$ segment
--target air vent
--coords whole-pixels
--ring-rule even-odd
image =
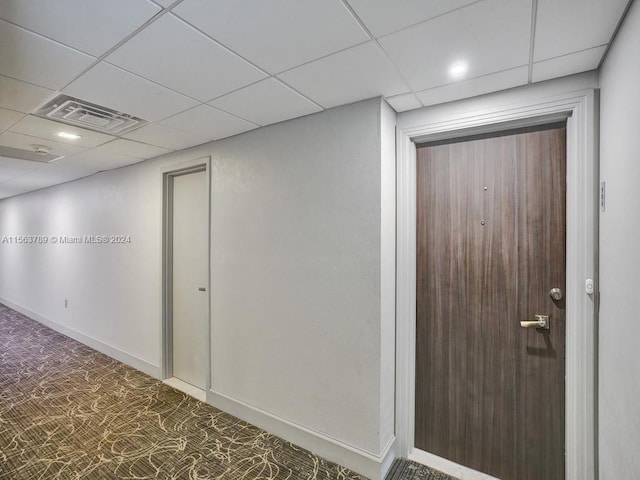
[[[64,156],[49,154],[50,149],[48,147],[40,145],[33,145],[33,150],[27,150],[5,146],[0,146],[0,157],[6,157],[15,159],[46,163],[62,158]]]
[[[133,129],[148,123],[148,121],[120,112],[65,95],[60,95],[38,110],[35,115],[48,119],[52,119],[76,126],[112,135],[121,135]]]

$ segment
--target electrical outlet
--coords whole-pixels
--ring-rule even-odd
[[[67,308],[68,308],[68,301],[66,298],[64,301],[64,307]]]

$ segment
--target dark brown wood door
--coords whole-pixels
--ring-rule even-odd
[[[553,287],[565,291],[565,263],[566,131],[563,124],[515,131],[447,143],[426,144],[417,148],[417,294],[415,447],[504,480],[564,480],[564,391],[565,327],[564,300],[554,302],[548,294]],[[521,327],[520,320],[533,320],[536,313],[550,316],[550,331]]]

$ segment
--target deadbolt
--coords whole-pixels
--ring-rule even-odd
[[[550,296],[552,300],[557,301],[561,300],[563,297],[563,293],[561,289],[559,288],[552,288],[549,292],[549,296]]]

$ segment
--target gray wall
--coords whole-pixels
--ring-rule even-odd
[[[395,115],[379,98],[330,110],[63,185],[0,201],[0,235],[38,235],[131,234],[131,245],[0,245],[0,297],[52,325],[156,376],[160,372],[162,172],[172,165],[205,156],[212,156],[212,390],[243,408],[270,418],[379,463],[384,449],[393,441],[393,356],[394,288],[395,208],[394,157],[392,151]],[[321,452],[331,457],[332,449]],[[350,461],[337,455],[335,460]]]
[[[637,352],[640,338],[640,311],[637,290],[640,286],[640,187],[640,66],[638,48],[640,44],[640,3],[634,2],[608,55],[601,71],[601,180],[606,181],[606,210],[600,215],[600,288],[601,292],[599,376],[600,478],[604,480],[619,478],[640,478],[640,357]]]

